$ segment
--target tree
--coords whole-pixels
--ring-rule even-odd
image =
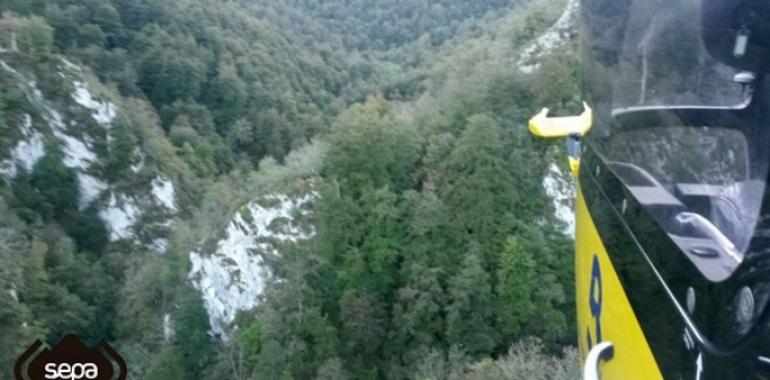
[[[386,187],[393,191],[404,190],[414,185],[414,172],[419,156],[419,138],[411,128],[394,121],[389,107],[383,100],[371,99],[364,104],[354,106],[339,118],[337,128],[330,137],[331,144],[325,163],[325,172],[331,177],[340,181],[343,190],[355,196],[360,195],[362,191],[368,188],[374,189]]]
[[[182,101],[195,99],[199,94],[205,80],[207,66],[199,58],[194,40],[183,36],[176,39],[158,27],[147,29],[145,38],[153,45],[142,55],[138,62],[139,85],[156,108],[171,104],[178,100]]]
[[[203,97],[209,108],[213,110],[215,124],[217,125],[217,131],[223,136],[227,136],[229,130],[233,123],[239,118],[243,116],[248,98],[248,91],[244,82],[238,75],[236,68],[232,64],[221,63],[217,70],[217,76],[211,80],[206,91],[204,92]]]
[[[532,300],[533,306],[537,313],[530,321],[527,328],[532,334],[540,337],[547,346],[554,347],[557,339],[573,324],[567,324],[575,315],[569,311],[574,310],[574,282],[571,269],[574,265],[572,250],[572,242],[567,239],[552,232],[544,234],[543,229],[530,228],[522,228],[522,241],[526,242],[523,248],[531,252],[535,260],[536,269],[534,275],[538,280],[538,286],[533,288]]]
[[[391,365],[389,372],[393,377],[400,378],[404,377],[435,347],[439,347],[445,332],[445,321],[442,315],[446,302],[446,296],[440,281],[443,276],[441,268],[429,268],[419,263],[410,263],[407,268],[407,276],[405,285],[398,290],[393,307],[393,328],[390,333],[387,355],[390,359]]]
[[[189,289],[187,294],[181,299],[178,312],[174,314],[175,318],[175,326],[180,333],[177,336],[175,345],[179,355],[179,361],[184,378],[197,378],[210,360],[213,347],[208,332],[210,326],[208,316],[198,293],[191,289]]]
[[[341,332],[343,352],[348,364],[356,378],[360,379],[369,378],[377,378],[378,370],[377,364],[381,350],[386,338],[389,325],[385,305],[375,297],[362,292],[351,291],[345,293],[340,301],[340,317],[342,325]]]
[[[541,342],[535,338],[528,338],[513,344],[505,355],[501,355],[495,360],[486,359],[467,367],[454,378],[466,380],[503,379],[552,380],[563,380],[580,378],[580,361],[577,350],[570,348],[564,349],[561,356],[551,356]]]
[[[338,358],[332,358],[323,363],[319,368],[316,376],[314,380],[347,380],[351,378],[350,376],[343,366],[342,361]]]
[[[132,157],[138,141],[136,137],[129,126],[127,120],[119,119],[112,127],[109,132],[112,138],[108,140],[109,145],[107,163],[107,177],[113,180],[121,178],[124,173],[130,166],[132,161]]]
[[[174,347],[167,347],[161,351],[158,355],[154,356],[147,367],[144,378],[148,380],[180,380],[194,378],[199,378],[197,373],[192,377],[186,376],[182,362],[182,359],[179,354],[179,350]]]
[[[33,16],[24,20],[19,29],[18,36],[18,45],[20,50],[30,56],[37,61],[42,61],[48,58],[53,48],[53,28],[48,24],[44,18],[37,16]]]
[[[10,217],[11,213],[0,200],[0,208],[3,214],[9,216],[8,221],[0,223],[7,235],[0,239],[0,289],[8,289],[0,292],[0,344],[4,347],[0,351],[0,363],[3,367],[0,374],[8,378],[12,378],[11,370],[20,353],[24,350],[28,340],[32,338],[27,330],[22,327],[26,321],[30,321],[32,316],[28,305],[19,299],[20,288],[23,283],[22,272],[22,262],[26,260],[27,250],[13,249],[7,245],[14,246],[18,237],[13,228],[5,223],[16,218]]]
[[[7,103],[6,98],[6,91],[4,87],[0,87],[0,147],[5,148],[10,143],[6,137],[11,131],[6,120]]]
[[[324,296],[309,281],[315,274],[312,258],[306,250],[300,249],[286,253],[288,257],[280,272],[286,280],[269,289],[267,303],[263,304],[258,313],[262,334],[261,352],[254,372],[266,379],[282,379],[286,378],[301,379],[312,378],[324,362],[338,355],[339,349],[338,331],[331,323],[327,315],[321,307]]]
[[[46,153],[35,165],[30,174],[22,173],[16,178],[14,184],[14,193],[18,206],[29,208],[47,220],[55,219],[61,222],[66,222],[76,215],[77,211],[78,189],[74,172],[63,164],[63,156],[56,145],[48,144],[46,148]]]
[[[88,305],[91,314],[89,324],[85,327],[74,331],[83,339],[90,344],[96,344],[103,339],[110,339],[113,335],[113,318],[115,314],[114,307],[118,292],[118,286],[114,277],[102,261],[91,252],[77,252],[80,242],[74,242],[67,237],[52,233],[47,238],[51,247],[46,258],[46,271],[52,284],[66,290]],[[64,312],[74,312],[65,308]]]
[[[503,142],[497,122],[490,115],[473,115],[467,122],[466,126],[446,162],[438,189],[439,195],[449,209],[452,216],[453,236],[462,244],[473,242],[479,245],[483,267],[488,268],[496,261],[495,257],[501,250],[504,237],[511,232],[515,224],[515,210],[517,198],[515,183],[507,167]]]
[[[22,341],[26,341],[28,338],[24,332],[22,326],[31,316],[27,307],[11,296],[8,292],[0,292],[0,342],[5,346],[0,352],[0,362],[4,367],[0,373],[11,378],[11,369],[18,358],[19,352],[23,352]]]
[[[30,247],[27,259],[24,263],[24,278],[23,285],[19,290],[19,297],[25,304],[29,305],[34,323],[49,343],[55,343],[66,334],[74,332],[80,334],[86,335],[89,327],[93,326],[94,318],[94,307],[89,305],[67,288],[55,282],[56,281],[47,270],[46,263],[52,253],[48,244],[35,240]],[[71,249],[66,247],[64,251],[58,250],[56,254],[72,255]]]
[[[368,293],[383,301],[391,299],[398,269],[397,264],[402,255],[401,245],[404,240],[404,233],[401,221],[402,213],[397,202],[397,196],[386,189],[366,190],[358,202],[362,215],[361,226],[364,230],[360,242],[346,251],[340,271],[340,279],[343,286],[349,289],[357,289]]]
[[[534,312],[532,281],[534,280],[535,262],[530,251],[525,248],[517,236],[509,236],[506,242],[497,267],[497,289],[496,293],[499,298],[496,311],[497,325],[507,342],[519,336]]]
[[[4,11],[0,15],[0,39],[0,45],[14,52],[18,51],[18,33],[19,29],[24,23],[24,19],[17,17],[17,15],[12,12]]]
[[[448,344],[460,347],[469,354],[478,357],[484,355],[489,355],[499,342],[499,335],[496,331],[494,324],[493,294],[490,283],[490,276],[481,265],[481,261],[476,252],[471,251],[466,254],[460,272],[450,279],[448,287],[449,301],[446,307],[447,315],[447,330],[446,335]]]

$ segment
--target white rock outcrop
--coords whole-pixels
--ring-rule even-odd
[[[539,67],[539,59],[551,52],[567,39],[569,35],[575,31],[574,19],[580,2],[576,0],[568,0],[566,7],[559,19],[544,33],[537,38],[522,51],[516,64],[520,71],[527,73],[531,73]]]
[[[122,178],[132,180],[109,183],[105,171],[110,139],[110,130],[120,110],[106,95],[93,90],[93,86],[84,80],[83,69],[61,57],[58,75],[66,83],[71,84],[71,92],[61,95],[43,92],[37,85],[34,75],[23,66],[14,67],[0,58],[0,74],[4,75],[23,93],[30,113],[20,115],[17,138],[6,152],[0,154],[0,175],[7,180],[14,178],[22,170],[30,170],[46,154],[45,143],[56,143],[62,155],[62,163],[75,173],[78,190],[78,206],[82,210],[92,206],[97,208],[99,216],[105,223],[111,241],[126,240],[155,253],[164,254],[170,246],[168,235],[172,219],[178,208],[175,184],[162,173],[158,173],[152,181],[132,181],[138,178]],[[145,168],[146,153],[141,146],[136,146],[131,156],[129,177]],[[132,184],[122,188],[120,182]],[[150,212],[159,209],[163,212],[158,213]]]
[[[39,131],[32,129],[32,117],[28,114],[24,114],[19,127],[21,132],[21,138],[10,151],[10,158],[0,162],[0,173],[12,178],[16,176],[20,167],[29,172],[39,160],[45,155],[44,142],[44,137]]]
[[[209,254],[197,251],[190,252],[192,267],[189,277],[197,289],[201,291],[211,325],[211,333],[223,336],[225,326],[232,322],[238,311],[251,309],[256,306],[265,287],[266,280],[271,276],[270,270],[264,262],[264,254],[279,254],[272,241],[293,242],[311,237],[313,232],[300,227],[291,219],[294,212],[307,213],[306,206],[315,198],[314,193],[294,198],[278,194],[272,194],[265,198],[272,204],[266,207],[255,201],[251,202],[235,215],[226,228],[222,239],[217,242],[215,252]]]
[[[75,89],[71,95],[74,101],[84,107],[92,111],[92,117],[97,123],[106,128],[111,127],[112,122],[116,116],[116,108],[114,104],[108,101],[102,101],[95,98],[89,90],[85,83],[78,81],[73,81]]]
[[[80,209],[84,209],[92,202],[97,199],[102,192],[106,191],[109,187],[107,183],[89,174],[78,172],[77,175],[77,179],[79,194],[78,204]]]
[[[563,173],[556,164],[552,163],[548,167],[548,172],[543,180],[543,185],[546,194],[552,201],[555,219],[563,224],[562,232],[566,235],[574,238],[575,234],[575,218],[574,207],[575,185],[571,175]]]
[[[121,194],[117,195],[112,193],[105,208],[98,213],[110,232],[110,241],[132,238],[134,236],[133,231],[133,227],[139,216],[140,210],[136,202],[133,198]]]
[[[151,183],[151,191],[157,202],[170,211],[177,211],[175,200],[175,191],[173,183],[169,180],[161,177],[155,177]]]
[[[163,318],[163,322],[162,326],[163,330],[163,334],[165,342],[170,342],[174,338],[176,333],[170,313],[166,313]]]

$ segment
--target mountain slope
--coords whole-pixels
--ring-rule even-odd
[[[7,216],[0,220],[0,339],[2,363],[11,363],[25,344],[41,336],[51,343],[72,330],[90,342],[107,338],[130,363],[131,378],[163,379],[200,378],[412,378],[420,374],[442,378],[473,367],[473,361],[504,354],[512,342],[534,334],[552,354],[570,341],[571,289],[569,238],[562,235],[569,183],[563,169],[550,163],[559,150],[530,138],[522,127],[529,116],[546,103],[565,113],[578,108],[572,34],[563,28],[561,4],[495,2],[365,3],[240,1],[68,0],[55,3],[14,1],[10,6],[19,14],[0,17],[0,211]],[[426,17],[443,8],[444,19]]]

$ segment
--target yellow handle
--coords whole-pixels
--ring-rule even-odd
[[[593,125],[593,116],[592,109],[583,101],[584,110],[582,114],[577,116],[559,117],[548,117],[548,108],[544,108],[529,121],[529,129],[532,134],[539,137],[548,138],[554,138],[567,137],[567,146],[569,165],[573,176],[577,177],[578,175],[580,160],[580,138],[590,130]]]
[[[592,109],[583,101],[584,110],[582,114],[577,116],[557,117],[548,117],[549,108],[544,108],[529,121],[529,129],[532,134],[539,137],[550,138],[566,137],[573,133],[583,137],[591,128],[593,124],[593,116]]]

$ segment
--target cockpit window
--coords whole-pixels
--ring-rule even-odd
[[[594,101],[612,109],[629,107],[666,105],[732,106],[742,102],[742,88],[733,81],[740,70],[719,62],[707,50],[703,37],[706,32],[701,20],[702,0],[674,0],[670,1],[631,1],[624,13],[614,14],[605,19],[596,11],[585,9],[587,21],[583,41],[586,66],[584,85]],[[608,5],[606,0],[586,1],[586,7],[604,7]],[[624,3],[628,0],[616,0]]]
[[[742,132],[724,127],[698,126],[669,126],[644,128],[615,133],[604,151],[607,163],[633,196],[651,215],[708,280],[718,282],[727,279],[742,262],[755,228],[766,184],[758,174],[761,169],[751,163],[750,143]]]
[[[770,22],[767,18],[743,17],[737,8],[728,12],[705,0],[585,0],[581,10],[584,20],[582,33],[585,98],[594,110],[594,125],[589,136],[590,142],[634,197],[652,216],[707,279],[716,282],[725,281],[744,260],[757,224],[765,190],[770,142],[766,71],[770,70],[770,59],[764,59]],[[714,17],[720,14],[729,15],[736,24],[727,24]]]

